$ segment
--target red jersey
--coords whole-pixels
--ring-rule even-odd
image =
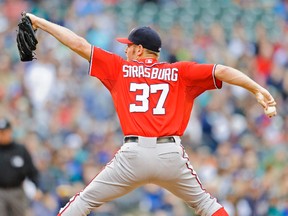
[[[218,88],[222,88],[222,82],[214,77],[215,64],[198,64],[194,62],[179,62],[173,63],[159,62],[155,59],[151,58],[147,58],[131,61],[127,61],[115,54],[108,52],[93,46],[91,56],[89,73],[92,76],[98,77],[111,93],[124,135],[136,135],[150,137],[172,136],[175,135],[182,136],[187,126],[192,110],[194,99],[206,90]]]

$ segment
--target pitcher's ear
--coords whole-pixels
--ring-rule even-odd
[[[144,53],[144,47],[140,44],[136,47],[138,48],[137,51],[137,55],[140,56]]]

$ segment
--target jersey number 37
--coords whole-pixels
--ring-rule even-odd
[[[142,93],[141,94],[137,94],[135,100],[140,104],[142,105],[130,104],[129,111],[132,112],[145,112],[149,110],[149,102],[148,98],[150,97],[150,94],[154,94],[158,92],[158,91],[162,91],[161,92],[160,96],[156,105],[156,107],[153,107],[153,114],[158,115],[165,114],[165,110],[164,105],[166,99],[169,91],[169,86],[167,83],[161,84],[155,84],[149,85],[145,83],[131,83],[130,86],[130,90],[131,92],[135,92],[139,90],[143,90],[141,91]]]

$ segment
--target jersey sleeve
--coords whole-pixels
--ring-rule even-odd
[[[123,59],[119,56],[115,54],[109,52],[97,47],[93,46],[91,52],[91,56],[89,70],[89,75],[92,76],[96,77],[110,90],[112,89],[118,77],[120,71],[119,68],[120,68],[123,61]]]
[[[218,80],[215,76],[215,72],[216,64],[200,64],[193,62],[182,62],[181,65],[181,74],[187,86],[201,88],[203,91],[213,89],[218,89],[222,88],[222,81]]]

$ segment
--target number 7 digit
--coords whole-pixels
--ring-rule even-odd
[[[167,84],[155,84],[150,86],[151,93],[157,93],[157,91],[162,91],[161,95],[160,95],[159,99],[155,108],[153,108],[153,114],[165,114],[165,111],[164,104],[169,91],[169,85]]]

